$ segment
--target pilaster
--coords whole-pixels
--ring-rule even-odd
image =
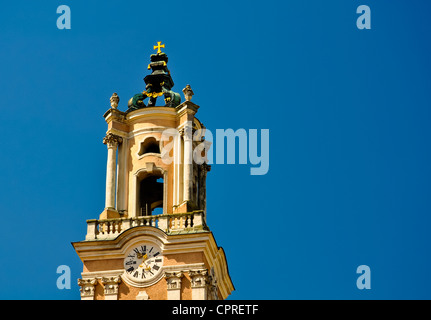
[[[165,274],[165,278],[167,282],[167,300],[181,300],[181,285],[183,274],[182,272],[166,272]]]
[[[201,270],[193,270],[189,271],[189,275],[191,279],[192,295],[192,300],[207,300],[208,298],[208,288],[209,280],[208,271],[207,269],[203,269]]]
[[[113,277],[102,277],[102,283],[104,286],[104,292],[105,300],[118,300],[119,283],[121,282],[121,277],[119,276],[115,276]]]

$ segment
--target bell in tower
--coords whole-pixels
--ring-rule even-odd
[[[119,110],[119,96],[115,93],[111,98],[111,107],[104,115],[107,125],[107,132],[103,142],[107,147],[106,198],[104,209],[96,219],[87,220],[87,232],[85,240],[72,243],[83,264],[82,278],[78,280],[82,300],[199,300],[226,299],[234,289],[228,270],[226,257],[223,249],[217,246],[214,236],[206,222],[206,178],[211,166],[193,161],[193,154],[199,142],[195,138],[195,133],[204,131],[204,126],[196,117],[199,106],[192,102],[193,91],[188,84],[183,90],[185,101],[181,102],[180,94],[172,91],[174,83],[167,65],[168,55],[160,50],[165,47],[159,42],[155,48],[157,53],[151,55],[148,68],[152,72],[144,77],[145,89],[131,97],[124,112]]]

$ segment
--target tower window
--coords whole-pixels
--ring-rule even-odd
[[[139,216],[146,216],[158,214],[163,212],[163,189],[164,183],[163,178],[156,176],[148,176],[140,182],[140,190],[139,201],[140,205]]]
[[[156,153],[160,154],[160,148],[159,143],[154,137],[150,137],[146,139],[141,143],[140,149],[138,153],[139,156],[141,156],[147,153]]]

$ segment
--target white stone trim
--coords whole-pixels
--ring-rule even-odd
[[[130,139],[135,138],[141,135],[148,134],[153,134],[157,133],[161,135],[163,132],[164,131],[168,129],[172,129],[171,127],[167,127],[161,126],[159,127],[152,127],[151,129],[147,128],[143,128],[134,130],[127,134],[127,138]]]
[[[173,118],[177,116],[177,113],[175,109],[166,107],[166,109],[159,109],[162,107],[147,107],[145,108],[139,109],[132,112],[127,116],[126,121],[128,122],[132,122],[144,116],[151,115],[163,114],[164,115],[171,115]],[[153,108],[155,109],[150,109]]]
[[[124,282],[134,287],[143,288],[151,286],[157,283],[163,278],[164,275],[163,268],[162,271],[156,276],[150,280],[143,282],[137,281],[129,277],[126,271],[124,270],[123,274],[121,276]]]
[[[101,279],[104,277],[106,278],[113,277],[121,275],[124,271],[124,269],[118,269],[114,270],[103,271],[91,272],[82,272],[81,275],[83,280],[93,279],[93,278],[102,280]]]

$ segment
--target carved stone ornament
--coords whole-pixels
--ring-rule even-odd
[[[193,90],[192,90],[190,85],[188,83],[185,88],[182,90],[184,94],[186,101],[191,101],[192,97],[194,94]]]
[[[80,287],[81,298],[82,297],[90,297],[94,296],[94,286],[98,283],[96,278],[92,278],[94,279],[78,279],[78,284]]]
[[[193,270],[189,271],[189,275],[191,279],[191,284],[192,288],[204,287],[210,283],[210,281],[207,268],[202,270]]]
[[[117,93],[113,93],[113,94],[110,99],[111,108],[117,109],[118,107],[119,101],[120,99]]]
[[[111,133],[109,133],[104,137],[103,142],[105,144],[109,147],[115,147],[119,144],[122,143],[122,139],[121,137]]]
[[[210,284],[211,283],[209,287],[209,290],[208,294],[209,300],[219,300],[217,288],[217,280],[215,272],[214,267],[211,267],[209,279]]]
[[[210,285],[208,294],[209,300],[219,300],[217,290],[217,286],[215,285]]]
[[[165,278],[167,282],[167,286],[168,290],[171,289],[181,289],[181,278],[183,277],[183,273],[181,272],[166,272],[165,274]]]
[[[136,297],[136,300],[150,300],[148,294],[147,295],[146,291],[140,291]]]
[[[104,286],[104,291],[105,295],[119,294],[118,293],[119,284],[121,281],[121,277],[119,276],[116,276],[112,277],[102,277],[102,283]]]

